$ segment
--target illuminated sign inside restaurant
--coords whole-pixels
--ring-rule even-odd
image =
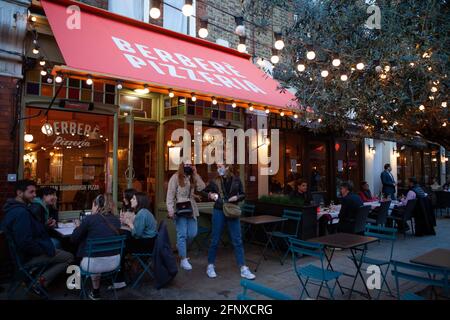
[[[49,137],[55,135],[57,136],[51,145],[55,146],[61,146],[88,147],[90,146],[90,142],[86,140],[76,140],[68,138],[63,137],[63,135],[78,136],[89,137],[87,138],[93,139],[98,138],[100,129],[98,125],[93,126],[89,124],[79,122],[71,121],[55,121],[51,124],[47,123],[44,124],[41,129],[42,133]]]

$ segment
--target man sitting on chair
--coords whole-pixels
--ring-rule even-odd
[[[58,274],[66,272],[66,268],[70,265],[74,258],[71,253],[61,250],[55,248],[44,226],[30,210],[30,205],[36,195],[36,186],[34,182],[30,180],[23,180],[16,182],[15,193],[16,197],[7,201],[3,208],[6,214],[2,224],[2,228],[9,239],[13,241],[21,258],[25,266],[42,263],[48,263],[49,267],[43,273],[39,281],[41,286],[45,288]]]
[[[340,184],[341,204],[341,208],[339,214],[339,220],[338,231],[341,232],[352,233],[358,212],[359,208],[364,205],[361,199],[357,194],[352,192],[353,189],[351,184],[348,182],[344,182]]]

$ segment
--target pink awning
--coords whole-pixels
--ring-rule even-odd
[[[250,56],[203,40],[134,20],[77,2],[70,1],[40,0],[44,9],[50,25],[68,68],[89,71],[93,74],[109,75],[118,79],[129,79],[154,86],[194,92],[200,94],[292,110],[296,104],[294,95],[287,91],[282,93],[277,89],[278,83],[269,77],[250,62]],[[78,6],[80,10],[79,19],[74,11],[67,8],[72,5]]]

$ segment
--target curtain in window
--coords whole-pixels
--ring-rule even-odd
[[[195,18],[189,17],[184,16],[181,10],[185,2],[184,0],[164,0],[163,17],[163,27],[174,31],[195,36],[196,34],[195,22]],[[194,0],[193,5],[195,9],[196,5]],[[195,15],[195,10],[194,11],[194,17]]]
[[[108,0],[108,10],[115,13],[134,19],[146,22],[148,22],[149,10],[149,3],[148,5],[149,0],[135,0],[131,1],[115,0]]]

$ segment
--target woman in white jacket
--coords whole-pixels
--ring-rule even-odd
[[[177,246],[179,255],[181,259],[181,268],[188,270],[192,270],[192,265],[189,263],[187,255],[187,245],[196,237],[198,228],[197,223],[197,218],[199,214],[194,195],[195,191],[199,192],[203,190],[206,186],[202,179],[197,173],[195,166],[181,163],[177,172],[173,174],[169,181],[166,201],[169,219],[170,218],[175,220],[177,236]],[[185,214],[181,214],[183,210]]]

